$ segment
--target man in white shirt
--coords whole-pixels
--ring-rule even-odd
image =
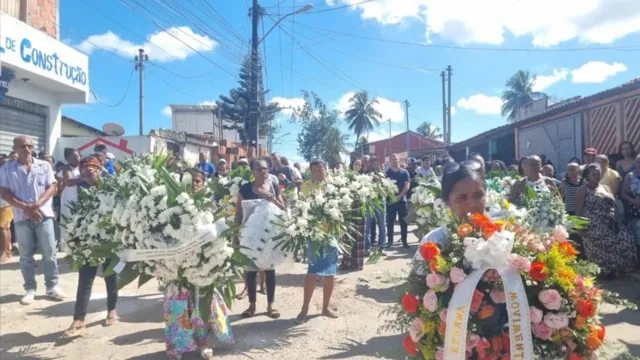
[[[37,286],[34,256],[36,243],[41,254],[45,279],[46,295],[57,300],[62,300],[67,296],[58,285],[58,272],[52,198],[57,191],[57,182],[50,163],[32,157],[34,146],[32,140],[26,136],[19,136],[14,139],[13,146],[18,155],[18,160],[9,162],[0,169],[0,197],[11,205],[14,215],[16,237],[20,247],[20,267],[24,282],[25,295],[20,301],[24,306],[33,303]]]

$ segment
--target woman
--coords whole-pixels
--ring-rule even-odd
[[[304,283],[304,299],[302,308],[296,319],[296,323],[301,324],[306,323],[310,303],[315,289],[318,275],[323,277],[323,299],[322,316],[330,318],[338,318],[338,315],[333,312],[329,307],[334,285],[334,278],[337,272],[338,251],[336,247],[328,246],[323,249],[316,249],[309,243],[308,253],[309,259],[308,271]],[[311,180],[304,183],[301,194],[311,195],[315,190],[324,186],[324,182],[327,176],[327,171],[326,164],[321,160],[315,160],[310,163],[311,176]]]
[[[635,161],[635,165],[633,167],[633,171],[627,174],[622,185],[621,197],[629,207],[627,212],[628,216],[628,224],[635,238],[637,259],[640,260],[640,156],[638,156]],[[640,265],[640,261],[638,261],[637,265]]]
[[[633,236],[625,227],[619,226],[616,217],[615,199],[606,185],[599,184],[602,177],[601,168],[596,162],[585,166],[583,174],[585,185],[580,188],[576,195],[576,215],[588,218],[590,222],[584,234],[582,235],[586,258],[600,265],[602,275],[609,278],[615,277],[623,274],[626,269],[635,265],[636,255]]]
[[[565,209],[569,215],[576,215],[576,194],[579,188],[583,185],[583,181],[580,175],[580,165],[573,162],[568,164],[567,168],[567,172],[561,184],[559,189],[565,204]]]
[[[352,162],[351,167],[350,167],[353,172],[353,173],[358,174],[361,172],[363,166],[362,161],[360,158],[356,159]]]
[[[252,162],[250,167],[253,172],[255,180],[251,183],[247,183],[241,186],[237,197],[236,210],[236,223],[242,226],[244,217],[242,200],[252,200],[263,199],[272,203],[282,210],[286,209],[283,199],[278,187],[274,187],[269,175],[269,165],[263,158]],[[276,319],[280,317],[279,311],[273,307],[275,299],[275,290],[276,284],[275,269],[264,270],[266,279],[267,301],[267,315],[271,318]],[[250,307],[241,314],[246,318],[252,317],[256,311],[257,281],[258,271],[246,271],[246,287],[248,291]]]
[[[70,208],[70,203],[77,201],[78,193],[78,186],[82,184],[84,180],[80,175],[80,169],[79,165],[81,157],[76,149],[72,148],[64,148],[64,155],[65,159],[69,165],[63,170],[62,174],[64,187],[61,197],[61,210],[60,214],[64,217],[68,217],[71,215]]]
[[[616,162],[616,168],[622,179],[626,178],[627,174],[634,172],[637,168],[636,161],[636,157],[634,145],[629,141],[623,141],[619,146],[619,153],[622,157],[622,159]]]
[[[492,172],[496,171],[497,172],[506,171],[507,169],[506,165],[503,161],[497,160],[495,160],[490,163],[490,171]]]
[[[200,315],[200,297],[198,293],[194,294],[174,283],[168,283],[164,288],[164,303],[165,341],[166,351],[169,358],[179,360],[183,354],[199,349],[202,359],[209,359],[213,357],[213,351],[207,340],[210,334],[214,332],[216,339],[225,344],[233,344],[235,340],[230,326],[229,311],[221,295],[216,290],[208,307],[210,314],[209,322],[205,324]],[[205,173],[197,168],[188,170],[191,176],[193,193],[197,193],[204,188],[206,181]]]
[[[63,338],[69,338],[81,335],[86,329],[85,319],[91,295],[93,283],[97,273],[97,266],[92,266],[85,264],[79,270],[78,284],[74,314],[74,319],[70,327],[63,334]],[[81,177],[83,182],[77,185],[83,187],[97,186],[101,175],[102,167],[97,158],[92,155],[81,160],[79,164]],[[104,278],[107,291],[107,317],[103,326],[111,326],[117,323],[119,320],[116,310],[116,305],[118,297],[117,282],[117,273]],[[110,266],[110,259],[107,259],[102,265],[103,272]]]
[[[445,173],[442,180],[441,197],[443,201],[447,204],[453,215],[462,221],[471,213],[484,213],[486,200],[486,182],[483,174],[481,170],[481,164],[475,161],[466,161],[461,164],[452,163],[445,166]],[[421,240],[420,245],[414,256],[414,260],[424,261],[419,250],[420,246],[429,241],[432,241],[440,245],[444,245],[447,240],[447,227],[444,226],[440,228],[432,231]],[[428,269],[417,267],[413,270],[420,275],[427,276]]]
[[[536,155],[526,158],[526,161],[522,162],[524,177],[513,185],[509,197],[509,201],[514,204],[523,203],[522,197],[526,192],[527,186],[532,188],[537,193],[547,193],[553,190],[557,189],[555,184],[552,179],[546,177],[541,175],[542,159]]]

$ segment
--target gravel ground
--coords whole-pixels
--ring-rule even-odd
[[[390,281],[391,276],[400,274],[406,267],[417,246],[417,239],[412,237],[410,251],[395,247],[385,259],[376,264],[365,266],[365,271],[342,274],[337,277],[332,304],[340,315],[340,319],[329,319],[319,316],[322,298],[321,286],[316,289],[310,312],[310,319],[305,325],[296,325],[294,320],[302,305],[302,287],[306,266],[298,263],[280,271],[277,278],[276,305],[282,315],[280,319],[272,320],[265,316],[266,296],[259,295],[257,316],[245,320],[234,314],[232,320],[236,344],[231,347],[214,348],[215,358],[232,360],[239,359],[403,359],[402,334],[379,332],[379,328],[385,319],[379,314],[401,296],[401,286]],[[88,329],[84,337],[73,340],[61,340],[60,335],[71,324],[77,283],[77,273],[70,272],[68,265],[61,260],[61,284],[70,297],[65,302],[53,302],[44,298],[43,276],[38,276],[39,288],[35,303],[29,306],[21,306],[18,302],[22,294],[22,279],[16,257],[9,263],[0,265],[0,359],[85,359],[89,360],[146,359],[165,359],[162,316],[162,295],[153,281],[138,289],[132,284],[121,291],[118,307],[122,322],[108,329],[102,326],[106,313],[106,295],[104,283],[100,277],[96,279],[87,318]],[[609,340],[613,340],[614,350],[609,359],[623,359],[619,354],[628,351],[640,357],[640,313],[607,306],[603,318]],[[640,302],[640,277],[630,277],[602,285],[635,302]],[[246,299],[234,303],[234,312],[240,314],[248,304]],[[198,359],[197,354],[191,354],[183,359]]]

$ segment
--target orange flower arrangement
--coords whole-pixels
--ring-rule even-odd
[[[595,305],[592,301],[584,299],[579,299],[576,301],[575,308],[579,315],[585,318],[590,318],[596,315],[596,311]]]
[[[546,271],[546,267],[544,263],[540,261],[536,261],[531,264],[531,268],[529,274],[534,281],[544,281],[548,276],[547,272]]]
[[[468,224],[465,223],[465,224],[460,225],[457,230],[457,235],[461,238],[463,238],[469,235],[473,230],[472,226]]]
[[[571,353],[570,353],[567,359],[568,360],[584,360],[584,357],[583,357],[579,355],[574,352],[573,352]]]
[[[583,316],[578,314],[575,319],[574,322],[574,326],[573,324],[574,329],[579,330],[583,329],[585,327],[586,323],[586,318]]]
[[[491,222],[486,222],[482,227],[483,234],[485,239],[489,239],[496,232],[501,231],[500,227],[496,224]]]
[[[485,305],[478,313],[478,315],[479,319],[484,320],[490,317],[495,313],[495,309],[493,306],[489,305]]]
[[[421,246],[420,249],[420,253],[423,258],[427,261],[431,261],[435,259],[436,257],[440,255],[440,250],[437,245],[433,242],[427,242]]]
[[[559,243],[559,249],[562,254],[571,259],[575,258],[577,256],[578,252],[572,244],[568,241],[563,241]]]
[[[435,258],[430,261],[429,262],[429,267],[430,271],[435,273],[438,272],[438,265],[437,258]]]
[[[591,332],[587,335],[586,340],[587,347],[591,350],[597,350],[602,344],[604,340],[605,335],[605,331],[604,326],[600,325],[590,325],[589,330]]]
[[[490,219],[485,215],[480,213],[475,213],[470,216],[471,223],[478,228],[483,228],[484,224],[490,223]]]

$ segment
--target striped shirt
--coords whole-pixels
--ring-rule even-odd
[[[9,190],[17,200],[28,204],[35,203],[46,191],[49,187],[57,182],[55,176],[54,172],[49,162],[39,160],[34,158],[29,173],[19,161],[15,160],[9,162],[0,169],[0,188],[5,188]],[[50,198],[40,209],[44,217],[51,218],[55,217],[52,205],[52,198]],[[14,220],[17,222],[29,219],[22,210],[14,207]]]

